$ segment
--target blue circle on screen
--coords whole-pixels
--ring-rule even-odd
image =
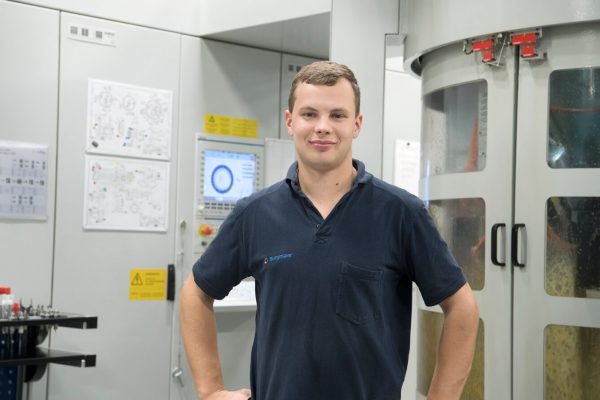
[[[211,175],[211,183],[213,187],[218,193],[223,194],[229,191],[233,185],[233,174],[231,170],[228,166],[224,165],[219,165],[215,167]]]

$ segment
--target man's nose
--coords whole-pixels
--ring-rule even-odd
[[[329,119],[327,117],[323,116],[324,117],[319,117],[315,126],[315,131],[320,134],[327,134],[331,132],[331,128]]]

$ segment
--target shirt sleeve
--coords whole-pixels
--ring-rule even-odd
[[[456,261],[438,231],[424,205],[422,203],[420,208],[415,212],[412,225],[407,234],[408,239],[406,243],[409,267],[414,281],[418,286],[426,306],[434,306],[453,294],[466,283],[466,279],[461,268]]]
[[[192,269],[195,282],[210,297],[220,300],[227,296],[233,287],[237,285],[241,280],[250,275],[247,268],[246,253],[243,238],[243,213],[244,207],[241,200],[221,225],[217,234],[203,255],[197,260]]]

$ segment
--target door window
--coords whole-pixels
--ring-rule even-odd
[[[548,143],[547,160],[550,167],[555,168],[600,168],[600,68],[587,68],[557,70],[552,72],[549,79],[549,106]]]
[[[417,355],[417,391],[424,396],[426,396],[432,379],[437,357],[438,344],[441,336],[444,319],[444,315],[440,313],[423,310],[419,310],[418,317],[419,337]],[[463,400],[484,400],[484,325],[482,320],[480,319],[475,351],[472,367],[461,398]]]
[[[448,245],[450,250],[461,267],[470,285],[473,290],[483,290],[485,278],[485,201],[481,198],[463,198],[465,199],[437,200],[429,202],[429,212],[441,235]]]
[[[422,132],[422,176],[481,171],[485,168],[486,161],[487,115],[487,81],[476,81],[435,91],[424,97]]]
[[[548,325],[544,330],[544,362],[545,366],[544,383],[544,400],[595,400],[600,398],[600,329],[558,325]]]
[[[546,292],[550,295],[555,296],[587,298],[600,298],[600,197],[553,197],[547,200],[547,229],[546,252],[545,283]]]

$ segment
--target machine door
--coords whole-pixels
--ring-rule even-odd
[[[506,260],[507,238],[512,216],[513,109],[510,105],[515,97],[514,57],[506,50],[501,67],[491,67],[482,63],[473,55],[465,55],[459,45],[444,48],[424,56],[423,81],[422,165],[421,196],[426,200],[433,219],[457,260],[463,268],[479,304],[481,318],[474,365],[462,399],[504,400],[510,397],[511,275],[510,260]],[[443,320],[440,307],[428,308],[420,302],[418,309],[419,342],[417,353],[417,399],[425,399],[434,369]]]
[[[520,61],[516,159],[517,163],[515,203],[514,252],[513,256],[514,274],[514,400],[540,399],[583,400],[600,398],[600,51],[600,23],[544,29],[541,52],[548,52],[544,61]]]
[[[174,305],[161,295],[161,275],[174,260],[176,192],[178,90],[180,35],[62,12],[60,44],[60,86],[55,257],[53,275],[53,306],[60,310],[98,316],[98,329],[86,332],[70,329],[59,329],[52,335],[52,348],[97,354],[97,367],[83,370],[54,365],[50,368],[48,399],[166,399],[169,395],[172,322]],[[153,138],[162,137],[155,133],[171,120],[169,159],[141,158],[138,150],[122,157],[114,147],[100,156],[86,144],[88,124],[113,142],[122,137],[122,148],[142,148],[154,154],[153,144],[162,151],[164,141],[144,142],[140,131]],[[100,229],[89,221],[101,223],[97,209],[109,215],[114,229]],[[92,96],[90,79],[105,81],[101,94]],[[167,215],[157,230],[148,229],[154,215]],[[172,106],[164,100],[166,90],[172,93]],[[96,43],[102,37],[115,38],[110,43]],[[85,199],[98,200],[86,202],[95,207],[84,207]]]

